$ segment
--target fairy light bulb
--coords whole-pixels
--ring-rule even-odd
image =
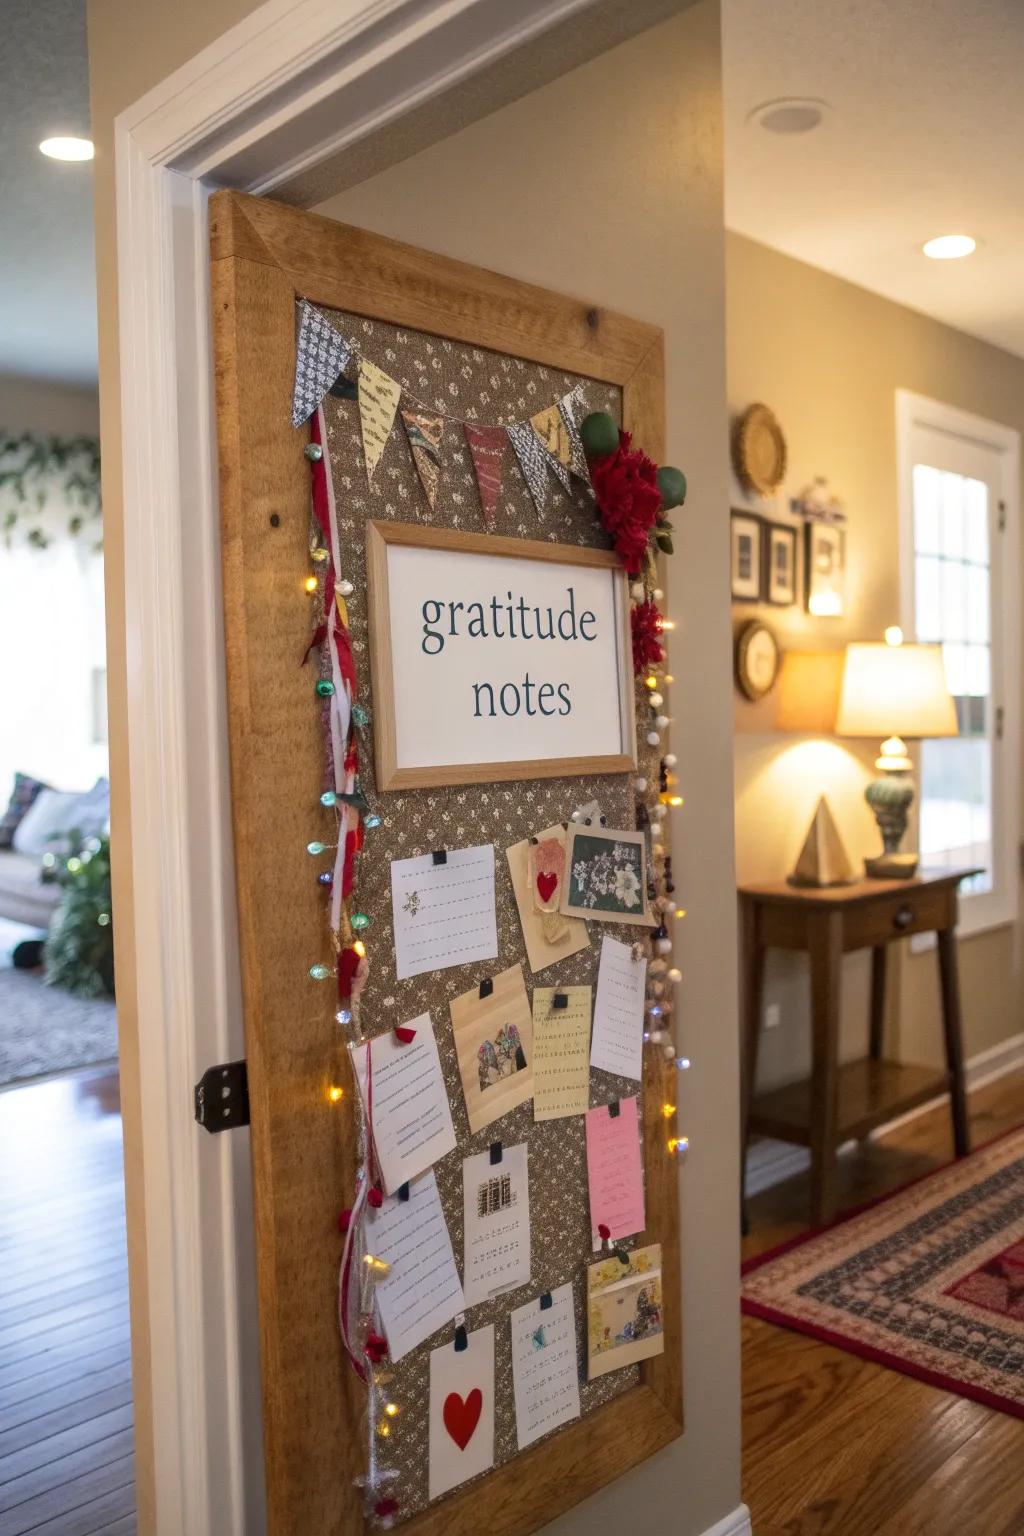
[[[318,591],[318,579],[315,575],[311,575],[304,579],[304,588],[306,592],[312,595]]]
[[[312,979],[317,980],[326,980],[332,976],[333,972],[331,967],[322,963],[315,963],[309,967],[309,974]]]
[[[380,1421],[377,1427],[377,1432],[380,1437],[385,1439],[391,1436],[391,1424],[385,1419]]]
[[[661,622],[661,630],[670,631],[674,630],[676,626],[675,621],[664,617]]]
[[[669,1152],[679,1157],[683,1157],[689,1149],[689,1138],[685,1136],[673,1137],[669,1139],[668,1146]]]
[[[668,805],[672,807],[681,807],[684,803],[684,797],[677,794],[668,797]]]
[[[318,563],[323,563],[329,559],[329,552],[327,548],[322,546],[317,546],[311,552],[311,556],[314,561]]]
[[[331,1103],[338,1103],[344,1098],[344,1089],[338,1085],[332,1085],[328,1091],[328,1098]]]
[[[306,844],[307,852],[312,856],[317,856],[326,851],[327,845],[318,840],[313,840]]]
[[[676,1113],[676,1106],[673,1104],[665,1102],[662,1106],[661,1112],[664,1118],[669,1119]]]
[[[677,1056],[675,1059],[675,1066],[678,1071],[686,1071],[690,1069],[691,1064],[689,1058],[685,1056]]]
[[[336,1022],[343,1027],[349,1025],[352,1020],[352,1015],[351,1010],[344,1008],[339,1008],[335,1014]]]
[[[645,684],[647,688],[652,690],[657,688],[658,680],[655,675],[648,675],[645,679]]]
[[[679,920],[681,920],[685,918],[687,914],[686,908],[678,907],[674,911],[674,917]]]
[[[328,790],[320,795],[320,804],[329,808],[335,806],[337,799],[336,791]]]
[[[366,954],[366,947],[364,943],[361,939],[356,939],[354,942],[352,947],[354,951],[360,958],[364,958]]]
[[[382,1280],[391,1272],[391,1264],[369,1253],[364,1256],[363,1262],[374,1279]]]
[[[393,1402],[388,1402],[385,1406],[385,1414],[392,1419],[398,1415],[399,1411],[399,1405]]]

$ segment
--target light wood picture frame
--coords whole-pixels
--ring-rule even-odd
[[[375,726],[375,761],[378,787],[387,790],[632,771],[636,769],[636,735],[628,579],[614,553],[600,549],[481,534],[430,525],[371,521],[366,528],[367,566],[371,621],[371,665]],[[512,559],[607,574],[612,589],[614,669],[609,692],[617,703],[618,751],[586,756],[569,755],[556,743],[548,756],[418,765],[399,763],[398,701],[390,603],[389,549],[399,547],[477,556],[483,561]],[[452,714],[456,702],[449,696],[443,711],[434,713],[438,733],[450,743],[454,736]],[[495,708],[493,685],[484,707]],[[451,628],[465,617],[452,615]]]

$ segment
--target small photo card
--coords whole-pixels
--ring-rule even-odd
[[[643,1028],[646,988],[647,960],[630,946],[607,935],[603,938],[599,967],[590,1060],[592,1067],[639,1081],[642,1077]]]
[[[467,1307],[530,1282],[531,1248],[527,1143],[508,1148],[502,1148],[500,1161],[493,1162],[490,1150],[467,1158],[463,1161],[464,1204],[464,1248],[463,1287]]]
[[[391,1265],[390,1273],[376,1284],[376,1295],[392,1361],[398,1361],[464,1310],[464,1299],[434,1174],[432,1169],[411,1182],[408,1201],[389,1195],[379,1209],[366,1209],[366,1238],[368,1251]]]
[[[588,1295],[588,1381],[664,1352],[661,1244],[654,1244],[631,1252],[625,1265],[617,1254],[589,1266],[587,1273]]]
[[[431,1501],[480,1473],[489,1470],[494,1463],[494,1329],[493,1324],[467,1334],[467,1347],[458,1351],[450,1340],[430,1353],[429,1398],[429,1497]]]
[[[534,1121],[538,1122],[585,1113],[589,1103],[590,1072],[589,1059],[592,989],[588,986],[534,988],[533,999],[534,1082]]]
[[[640,1142],[637,1098],[633,1097],[618,1102],[616,1115],[611,1105],[600,1105],[588,1111],[585,1120],[588,1184],[593,1246],[596,1251],[601,1243],[598,1227],[607,1225],[612,1242],[643,1232],[646,1226],[642,1159]]]
[[[642,833],[569,823],[567,835],[567,870],[561,910],[565,915],[594,920],[651,926],[652,920],[647,903],[647,881],[645,839]]]
[[[521,1450],[548,1433],[580,1416],[579,1369],[572,1285],[567,1283],[550,1294],[546,1307],[540,1297],[511,1312],[512,1363],[518,1446]]]
[[[528,963],[531,971],[536,973],[588,946],[589,938],[585,923],[578,919],[565,916],[560,909],[565,882],[567,833],[564,825],[557,824],[505,849],[522,928]]]
[[[404,1026],[415,1032],[411,1041],[403,1044],[393,1032],[350,1047],[353,1067],[364,1105],[372,1122],[373,1143],[385,1191],[390,1195],[455,1148],[456,1139],[431,1018],[426,1012]],[[372,1116],[369,1108],[368,1076],[372,1061]]]
[[[494,977],[482,988],[478,986],[452,1000],[450,1007],[455,1043],[471,1134],[472,1135],[533,1096],[533,1058],[532,1019],[520,963]]]
[[[494,847],[490,844],[447,851],[441,861],[432,853],[391,862],[391,884],[397,979],[403,980],[431,971],[493,958],[498,954],[495,906]]]

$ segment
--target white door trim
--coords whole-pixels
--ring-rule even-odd
[[[400,115],[591,9],[592,0],[402,0],[270,0],[116,119],[115,123],[132,872],[138,1008],[141,1147],[128,1148],[142,1162],[158,1536],[256,1536],[263,1527],[261,1450],[253,1430],[258,1388],[247,1134],[209,1137],[191,1121],[191,1089],[208,1065],[244,1055],[236,939],[221,630],[215,435],[211,377],[206,206],[209,189],[219,184],[266,192],[343,147],[369,139]],[[645,0],[630,8],[628,30],[637,31],[691,0]],[[566,69],[595,51],[581,26],[577,56],[562,50]]]

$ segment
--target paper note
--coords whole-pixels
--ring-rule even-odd
[[[489,1469],[494,1464],[494,1326],[490,1325],[467,1335],[467,1348],[459,1351],[450,1340],[430,1353],[428,1497],[433,1500],[463,1482]]]
[[[656,1244],[631,1252],[625,1265],[614,1255],[588,1267],[588,1381],[609,1372],[662,1353],[664,1348],[660,1245]]]
[[[392,1359],[396,1362],[464,1310],[465,1305],[450,1238],[432,1169],[411,1182],[408,1201],[389,1195],[379,1209],[366,1209],[366,1240],[368,1252],[390,1264],[390,1273],[376,1285],[376,1295]]]
[[[585,1123],[589,1200],[594,1249],[600,1246],[599,1226],[607,1226],[613,1241],[642,1232],[646,1226],[642,1161],[639,1135],[637,1098],[619,1100],[617,1115],[613,1115],[609,1105],[599,1105],[587,1113]]]
[[[435,863],[431,853],[390,863],[397,977],[400,981],[430,971],[495,958],[498,952],[495,907],[493,846],[489,844],[448,851],[445,863]]]
[[[590,986],[570,986],[561,988],[535,988],[533,995],[534,1117],[536,1122],[586,1113],[589,1102],[589,1053],[592,992]],[[566,999],[564,1007],[555,1007],[555,997]]]
[[[642,1075],[643,1022],[647,960],[634,957],[632,947],[605,935],[602,943],[594,1017],[590,1061],[593,1067],[640,1081]]]
[[[511,1312],[511,1335],[514,1393],[518,1446],[521,1450],[552,1430],[580,1416],[579,1372],[572,1285],[566,1284],[551,1293],[551,1305],[544,1309],[539,1298]]]
[[[517,964],[489,980],[491,989],[481,996],[479,985],[451,1001],[450,1008],[455,1044],[471,1134],[475,1133],[533,1096],[533,1057],[532,1018],[521,967]]]
[[[559,875],[554,889],[548,894],[551,872],[532,869],[531,847],[557,841],[564,847],[566,836],[565,828],[559,824],[537,833],[535,840],[525,839],[505,849],[523,932],[528,961],[531,971],[538,972],[588,946],[589,939],[585,923],[577,918],[566,917],[559,913],[560,926],[553,926],[545,917],[542,907],[545,894],[556,907],[560,904],[559,884],[564,883]],[[537,879],[547,873],[548,879],[535,894]]]
[[[463,1160],[464,1203],[464,1255],[463,1286],[467,1307],[530,1282],[531,1252],[527,1148],[526,1143],[503,1149],[500,1163],[492,1163],[490,1150]]]
[[[400,1186],[428,1168],[456,1146],[456,1139],[431,1018],[426,1012],[403,1027],[416,1031],[412,1040],[403,1044],[393,1032],[350,1047],[355,1073],[372,1128],[374,1147],[385,1191],[393,1195]],[[372,1061],[372,1099],[368,1092],[368,1059]]]

